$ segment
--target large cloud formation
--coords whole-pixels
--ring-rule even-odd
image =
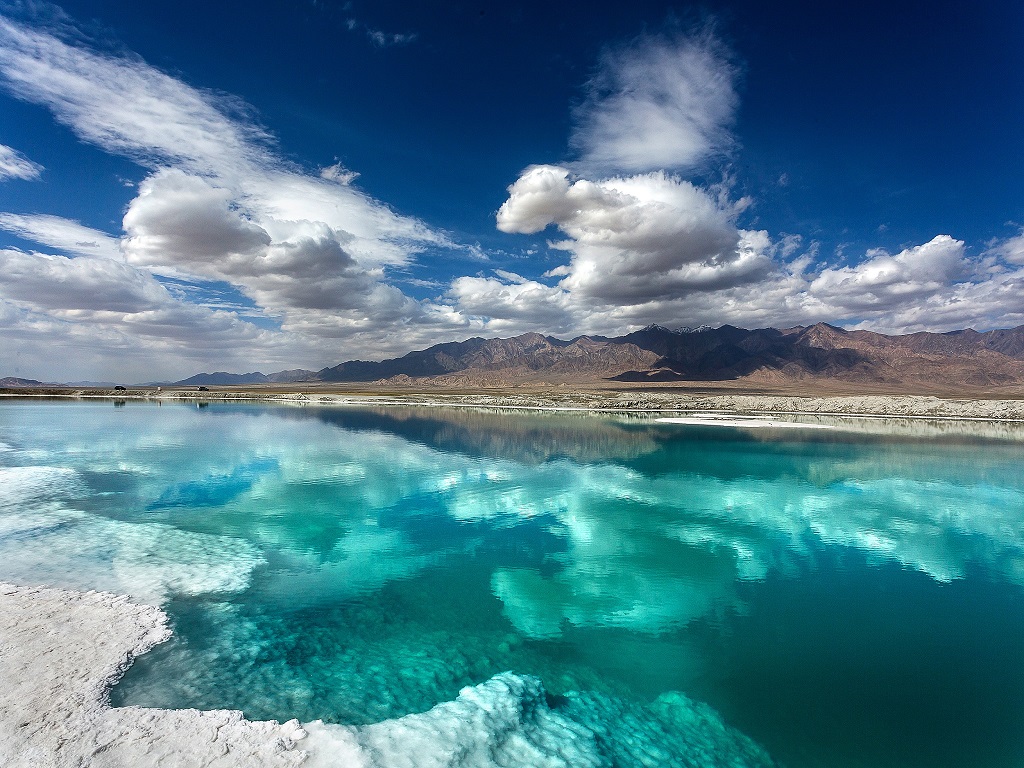
[[[730,131],[738,105],[735,63],[713,33],[646,35],[606,53],[575,111],[570,146],[576,157],[523,170],[496,216],[500,231],[530,235],[556,231],[547,251],[557,261],[468,275],[451,274],[433,298],[414,298],[400,288],[412,267],[430,251],[472,250],[423,222],[396,212],[353,185],[359,173],[336,164],[309,172],[281,158],[271,136],[236,99],[190,86],[131,55],[101,52],[49,30],[0,17],[0,86],[19,99],[44,106],[80,139],[104,151],[130,158],[148,173],[124,213],[121,233],[101,232],[65,218],[34,212],[0,213],[0,227],[51,252],[0,251],[0,326],[11,373],[66,378],[176,378],[206,367],[240,370],[315,367],[354,357],[381,358],[453,338],[526,332],[620,334],[655,321],[670,326],[728,322],[749,327],[826,321],[893,331],[1024,323],[1024,235],[993,242],[978,256],[948,234],[892,254],[878,250],[843,264],[820,263],[816,243],[742,226],[753,200],[734,196],[730,182],[703,187],[682,174],[708,169],[736,147]],[[38,180],[43,167],[0,144],[0,179]]]
[[[587,83],[587,99],[576,109],[576,126],[570,143],[582,154],[578,166],[595,171],[638,172],[694,166],[732,144],[728,130],[739,102],[735,89],[736,72],[723,45],[708,30],[695,36],[645,37],[628,46],[605,52],[597,74]]]
[[[766,231],[743,229],[739,219],[755,201],[731,198],[728,182],[701,188],[679,174],[727,151],[732,144],[729,131],[738,102],[734,86],[737,69],[712,33],[704,32],[692,37],[646,35],[604,56],[580,109],[571,142],[580,158],[566,164],[529,166],[511,186],[495,220],[500,231],[533,235],[554,227],[565,237],[548,245],[569,259],[534,281],[506,273],[454,280],[449,296],[457,306],[501,329],[519,328],[527,318],[542,317],[560,327],[584,332],[615,333],[653,322],[671,326],[729,323],[746,326],[787,325],[825,321],[892,332],[1024,324],[1024,301],[1018,298],[1024,275],[1024,235],[993,243],[983,255],[970,256],[963,242],[944,234],[893,255],[880,249],[869,251],[856,263],[839,266],[818,261],[818,247],[795,234],[774,238]]]
[[[183,366],[218,364],[224,366],[323,364],[343,355],[398,353],[419,339],[428,344],[434,324],[463,325],[463,318],[409,298],[387,280],[387,270],[404,268],[426,247],[454,248],[448,237],[413,218],[402,216],[350,185],[355,175],[332,168],[311,175],[275,156],[271,137],[228,98],[196,89],[134,57],[105,54],[66,42],[56,35],[0,17],[0,79],[7,90],[21,99],[45,106],[81,139],[105,151],[125,156],[151,170],[125,214],[123,237],[112,236],[60,217],[36,214],[0,214],[0,228],[62,252],[65,256],[5,252],[5,261],[20,268],[0,277],[0,296],[7,321],[6,346],[27,361],[42,329],[103,355],[117,351],[125,375],[174,355],[175,365],[157,364],[157,373],[174,375]],[[189,286],[200,290],[213,283],[228,283],[253,304],[252,313],[278,325],[273,333],[236,315],[225,325],[221,316],[187,300]],[[98,314],[80,315],[79,297],[92,291],[100,274],[105,282],[123,281],[122,289],[100,291],[94,303],[109,295],[139,296],[137,286],[146,285],[147,299],[133,303],[117,300]],[[138,317],[154,311],[154,296],[169,314],[194,320],[178,327],[168,315],[165,336],[133,345]],[[6,176],[34,178],[40,169],[12,150],[0,153]],[[49,290],[25,275],[44,272],[51,277]],[[235,337],[220,344],[210,336],[218,329]],[[175,279],[179,290],[167,291],[158,280]],[[344,348],[327,340],[344,339]]]

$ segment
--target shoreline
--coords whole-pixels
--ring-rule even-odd
[[[204,392],[185,390],[156,391],[133,389],[121,393],[110,390],[34,391],[0,391],[0,399],[19,400],[103,400],[165,403],[188,402],[265,402],[311,406],[399,406],[481,408],[515,411],[568,412],[651,415],[672,413],[699,417],[704,414],[723,413],[738,417],[761,416],[800,416],[853,417],[873,419],[911,419],[1013,423],[1024,423],[1024,400],[1010,399],[946,398],[918,395],[848,395],[826,396],[748,394],[709,395],[669,393],[623,392],[614,395],[589,391],[520,393],[503,392],[449,393],[417,391],[413,392],[352,393],[336,392],[273,392],[239,389],[216,389]]]

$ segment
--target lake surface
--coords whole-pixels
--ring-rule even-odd
[[[249,717],[364,724],[424,711],[506,671],[541,678],[553,710],[586,707],[592,722],[605,717],[611,744],[619,721],[663,751],[661,765],[689,765],[678,719],[700,712],[748,736],[786,766],[1024,766],[1024,432],[1009,426],[997,437],[970,436],[959,426],[946,435],[870,434],[839,430],[745,430],[655,423],[645,418],[420,408],[290,407],[254,404],[167,405],[94,403],[11,402],[0,405],[0,579],[123,592],[163,606],[173,620],[174,638],[138,660],[111,695],[116,705],[242,709]],[[620,750],[610,764],[643,765]]]

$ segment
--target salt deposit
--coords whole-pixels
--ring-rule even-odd
[[[677,693],[664,694],[649,706],[630,704],[594,694],[569,694],[558,708],[552,708],[539,679],[504,672],[480,685],[463,689],[456,700],[439,704],[429,711],[358,728],[331,724],[247,720],[237,711],[160,710],[136,707],[112,708],[108,703],[109,688],[138,655],[168,638],[167,617],[161,610],[107,593],[86,593],[0,584],[0,764],[14,768],[213,766],[344,768],[481,768],[530,765],[539,768],[583,768],[618,765],[656,765],[689,768],[708,765],[773,766],[773,760],[751,740],[725,725],[714,711]]]
[[[303,734],[297,723],[247,722],[239,712],[182,710],[166,711],[132,707],[116,709],[107,706],[108,689],[135,657],[168,637],[166,617],[158,608],[132,603],[126,597],[94,592],[81,593],[42,588],[26,588],[4,584],[0,586],[0,750],[0,764],[13,768],[189,766],[297,766],[305,755],[294,748],[296,739]]]
[[[703,414],[689,417],[667,417],[654,419],[659,423],[704,426],[723,426],[739,428],[812,429],[833,429],[835,425],[789,421],[762,416],[745,416],[711,415]]]
[[[118,521],[70,507],[66,499],[86,493],[74,469],[48,466],[0,467],[0,556],[4,578],[25,581],[45,581],[48,585],[80,588],[84,586],[127,594],[150,603],[161,603],[170,593],[192,595],[213,592],[236,592],[247,587],[252,570],[263,561],[255,547],[232,537],[189,532],[161,523]]]

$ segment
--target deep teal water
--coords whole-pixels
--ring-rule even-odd
[[[174,622],[175,638],[141,658],[113,692],[114,704],[241,709],[250,717],[370,723],[428,709],[505,670],[539,676],[553,699],[578,690],[641,706],[672,690],[702,701],[788,766],[1022,766],[1024,755],[1024,437],[930,436],[686,427],[628,418],[432,409],[168,405],[12,402],[0,405],[0,579],[123,591],[164,606]]]

